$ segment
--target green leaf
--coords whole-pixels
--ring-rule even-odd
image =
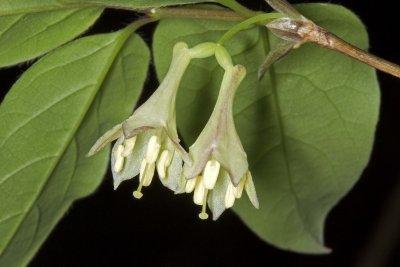
[[[12,15],[16,14],[49,11],[68,8],[81,7],[109,7],[113,8],[136,9],[140,9],[156,7],[161,7],[173,5],[197,4],[207,2],[216,2],[213,0],[209,1],[199,0],[38,0],[34,1],[30,0],[15,0],[11,1],[0,1],[0,15]]]
[[[0,131],[0,159],[2,166],[0,173],[0,266],[25,266],[74,200],[92,193],[100,183],[108,164],[109,148],[90,158],[84,157],[97,138],[111,126],[124,120],[131,112],[138,98],[147,74],[150,54],[146,45],[137,35],[126,40],[130,33],[125,31],[82,38],[56,50],[32,66],[13,87],[0,107],[0,120],[2,124]]]
[[[97,20],[103,9],[95,8],[87,8],[83,9],[70,9],[58,11],[16,15],[10,16],[0,16],[0,67],[8,66],[32,59],[45,53],[57,47],[79,35],[86,30]]]
[[[214,0],[209,1],[199,0],[61,0],[62,3],[87,4],[93,4],[112,7],[112,6],[116,7],[133,8],[131,9],[140,8],[162,7],[164,6],[177,5],[192,4],[208,2],[214,2]]]
[[[15,14],[28,13],[46,11],[62,8],[62,6],[59,2],[58,0],[13,0],[11,1],[0,1],[0,15],[10,15]]]
[[[236,96],[234,107],[236,126],[248,156],[260,203],[260,210],[255,210],[245,198],[235,201],[235,211],[252,230],[263,239],[280,248],[307,253],[325,253],[329,251],[323,244],[323,225],[328,212],[351,188],[360,176],[369,159],[378,116],[379,102],[379,91],[375,71],[369,67],[337,53],[309,44],[303,45],[273,66],[262,81],[257,81],[257,69],[276,40],[267,34],[265,28],[245,30],[226,45],[235,62],[246,66],[248,73]],[[223,72],[212,59],[194,61],[185,75],[177,101],[178,126],[187,144],[192,144],[206,122],[215,102]],[[156,68],[160,78],[164,76],[169,64],[172,46],[178,41],[185,41],[191,46],[202,42],[218,40],[233,24],[224,22],[177,20],[165,20],[157,27],[153,43]],[[357,17],[343,7],[325,4],[308,4],[298,6],[300,11],[319,24],[358,46],[366,49],[368,41],[365,29]]]

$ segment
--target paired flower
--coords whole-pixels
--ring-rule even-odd
[[[105,133],[95,144],[88,153],[89,157],[117,138],[111,156],[111,163],[115,189],[124,181],[139,175],[139,185],[133,196],[139,200],[142,196],[142,188],[150,185],[156,170],[162,183],[176,193],[194,192],[193,197],[195,203],[202,206],[202,211],[199,216],[202,220],[208,218],[206,211],[207,202],[213,214],[213,218],[217,219],[225,209],[232,207],[236,198],[240,198],[244,189],[253,205],[258,209],[258,202],[252,178],[248,168],[247,157],[236,131],[234,124],[232,108],[235,93],[246,73],[245,67],[238,65],[234,66],[228,53],[223,47],[213,43],[204,43],[190,49],[185,43],[179,42],[174,47],[172,61],[166,76],[155,93],[126,120]],[[191,59],[208,57],[215,54],[219,64],[224,68],[225,72],[217,101],[212,114],[206,126],[196,141],[190,148],[189,154],[181,147],[176,127],[176,119],[175,104],[178,88],[183,75],[189,64]]]
[[[202,219],[207,219],[206,206],[207,203],[213,214],[213,219],[216,220],[226,208],[232,207],[236,198],[240,198],[242,194],[244,187],[253,205],[257,208],[259,206],[254,185],[248,167],[247,157],[235,128],[232,108],[235,94],[241,82],[246,75],[246,71],[244,67],[240,65],[233,65],[229,54],[222,46],[218,46],[215,51],[215,55],[219,64],[223,67],[225,71],[218,98],[216,104],[209,120],[198,138],[189,150],[189,154],[193,160],[193,164],[185,164],[184,169],[184,175],[188,180],[181,185],[181,190],[189,193],[194,191],[193,198],[195,204],[202,205],[202,211],[199,216]]]
[[[214,53],[213,48],[208,46],[203,45],[189,49],[186,44],[181,42],[174,46],[172,61],[167,74],[155,93],[126,120],[105,133],[95,144],[88,153],[89,156],[93,155],[106,145],[116,139],[118,139],[112,150],[111,159],[113,177],[115,190],[123,180],[127,180],[139,175],[139,188],[132,194],[138,199],[142,197],[141,188],[150,185],[156,169],[163,184],[172,190],[176,191],[179,187],[179,183],[182,170],[182,160],[191,165],[191,159],[185,151],[180,145],[176,127],[176,120],[175,103],[177,91],[182,77],[192,58],[204,56]]]

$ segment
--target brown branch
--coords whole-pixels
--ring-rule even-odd
[[[391,62],[385,60],[369,53],[354,46],[345,41],[334,34],[318,26],[310,21],[305,21],[303,26],[299,28],[298,32],[304,41],[312,42],[317,44],[322,47],[337,51],[342,53],[382,71],[397,77],[400,78],[400,66]]]
[[[369,65],[377,69],[392,75],[396,77],[400,78],[400,66],[373,55],[350,44],[340,38],[332,33],[317,25],[303,16],[299,19],[295,19],[288,17],[282,17],[284,18],[277,19],[267,24],[268,29],[280,38],[294,43],[296,48],[303,43],[308,42],[314,43],[322,47],[337,51]]]

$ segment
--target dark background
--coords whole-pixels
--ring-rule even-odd
[[[189,195],[172,197],[170,190],[164,190],[158,181],[146,190],[146,197],[139,201],[132,198],[133,183],[123,183],[117,192],[113,192],[111,176],[109,172],[102,185],[94,195],[75,203],[61,221],[40,250],[30,266],[34,267],[45,266],[243,266],[312,266],[400,267],[400,170],[399,166],[400,136],[400,80],[383,73],[378,73],[382,94],[382,108],[372,158],[361,179],[352,190],[333,210],[328,217],[325,234],[327,246],[333,248],[333,254],[320,256],[304,255],[279,250],[260,240],[242,224],[239,218],[229,210],[216,222],[202,221],[197,218],[198,206],[193,205]],[[395,1],[342,0],[330,2],[344,5],[357,13],[366,25],[370,34],[371,52],[400,64],[399,46],[396,38],[399,34],[399,17],[394,6]],[[109,32],[124,26],[137,16],[133,13],[108,10],[97,24],[88,33]],[[27,65],[15,67],[0,71],[0,80],[3,90],[9,88],[19,75],[26,69]],[[258,10],[267,8],[265,4],[260,1],[240,1],[244,4]],[[138,31],[147,41],[151,40],[152,26],[148,26]],[[153,72],[148,80],[149,88],[156,86]],[[303,1],[290,1],[296,4]]]

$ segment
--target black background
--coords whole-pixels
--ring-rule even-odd
[[[74,204],[57,226],[29,266],[35,267],[44,266],[242,266],[346,266],[369,267],[400,266],[400,243],[397,238],[400,234],[400,174],[399,170],[400,132],[400,80],[383,73],[378,73],[382,94],[381,113],[372,158],[361,179],[352,190],[329,215],[326,225],[326,245],[334,249],[331,254],[322,256],[304,255],[279,250],[260,240],[242,224],[239,218],[229,210],[216,222],[199,220],[197,216],[199,207],[192,204],[190,195],[175,196],[156,181],[146,190],[144,199],[138,201],[132,198],[131,193],[136,184],[132,182],[123,183],[117,192],[113,192],[110,172],[95,194]],[[344,5],[357,13],[366,25],[370,34],[371,52],[400,64],[399,44],[396,38],[399,34],[399,17],[394,6],[395,1],[342,0],[330,2]],[[109,32],[124,26],[137,17],[134,13],[108,10],[88,33]],[[0,83],[3,94],[28,66],[26,65],[0,70]],[[242,3],[257,10],[265,9],[266,5],[260,1],[242,1]],[[153,26],[148,26],[138,31],[146,40],[150,42]],[[148,84],[151,89],[156,85],[154,74],[150,74]],[[290,1],[297,4],[302,1]]]

